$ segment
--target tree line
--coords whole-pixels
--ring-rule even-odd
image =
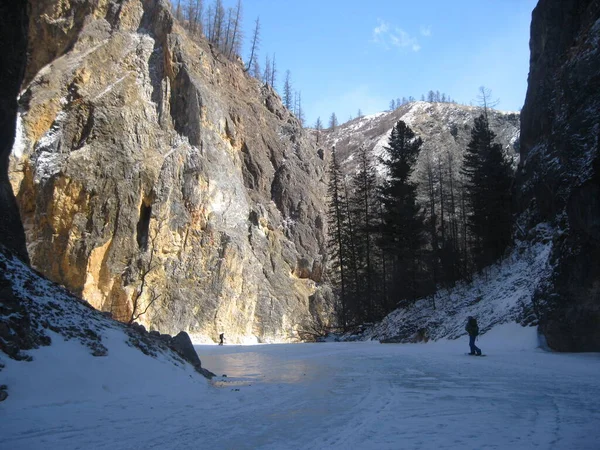
[[[424,94],[421,95],[421,101],[427,101],[433,103],[457,103],[448,95],[442,92],[441,94],[439,90],[435,91],[431,90],[427,93],[427,96]],[[389,106],[389,110],[392,111],[397,109],[406,104],[413,102],[417,100],[412,96],[407,97],[399,97],[390,101]]]
[[[204,0],[171,0],[172,11],[175,17],[188,31],[193,36],[205,37],[220,53],[233,60],[240,55],[243,41],[242,18],[242,1],[238,0],[234,7],[225,8],[222,0],[215,0],[205,5]]]
[[[434,91],[430,90],[426,98],[424,94],[421,97],[421,101],[425,101],[443,103],[457,103],[448,95],[439,91]],[[394,111],[398,109],[402,106],[416,101],[416,100],[413,96],[391,99],[388,111]],[[339,125],[338,119],[336,114],[334,111],[329,118],[328,127],[329,131],[335,131]],[[316,133],[317,144],[320,140],[320,135],[324,128],[319,116],[314,126]],[[361,109],[359,107],[356,118],[361,118],[364,116]],[[355,118],[351,114],[347,121],[349,122]],[[284,96],[285,94],[285,86],[284,88]]]
[[[204,0],[171,0],[172,11],[175,17],[193,37],[205,38],[214,48],[229,59],[234,60],[241,57],[241,51],[244,35],[242,28],[243,6],[241,0],[237,0],[235,7],[225,8],[222,0],[215,0],[205,5]],[[259,53],[261,41],[260,32],[261,28],[259,16],[255,21],[250,40],[250,52],[244,63],[244,71],[263,83],[276,89],[277,77],[278,73],[275,54],[266,54],[262,68],[259,59]],[[298,118],[302,126],[304,126],[304,112],[302,106],[302,93],[293,89],[291,79],[291,72],[287,69],[282,91],[282,99],[285,107]]]
[[[434,294],[436,289],[449,286],[484,268],[503,256],[512,239],[511,188],[513,171],[490,127],[486,108],[475,121],[470,141],[461,160],[448,150],[424,154],[423,142],[404,121],[396,122],[383,155],[378,161],[387,174],[381,178],[377,176],[374,160],[363,145],[358,151],[359,168],[354,175],[343,175],[335,148],[331,152],[328,191],[328,243],[331,279],[339,300],[339,324],[346,329],[357,324],[379,320],[397,307],[410,305],[418,298]],[[423,163],[415,166],[420,154]]]

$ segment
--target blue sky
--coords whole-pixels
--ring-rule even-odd
[[[479,86],[483,85],[491,89],[494,97],[500,100],[498,108],[504,110],[517,110],[522,107],[526,93],[529,58],[529,29],[532,11],[538,0],[302,0],[244,0],[243,4],[245,41],[244,60],[249,56],[249,44],[255,18],[260,15],[261,29],[260,61],[263,66],[265,54],[276,55],[278,75],[276,86],[280,92],[286,70],[290,69],[293,88],[301,92],[307,125],[312,126],[319,115],[325,124],[333,111],[341,123],[356,115],[359,108],[366,114],[386,110],[392,98],[413,96],[417,99],[431,89],[446,93],[461,103],[475,102]],[[234,0],[224,2],[227,7],[233,5]]]

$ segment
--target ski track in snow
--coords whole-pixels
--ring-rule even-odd
[[[0,376],[9,383],[9,398],[0,405],[0,449],[187,449],[210,448],[243,449],[537,449],[597,449],[599,438],[600,354],[555,354],[537,349],[536,328],[524,328],[514,323],[498,326],[477,340],[487,358],[467,357],[467,338],[426,344],[333,343],[242,346],[197,346],[204,366],[221,376],[209,382],[165,364],[152,370],[153,359],[140,356],[127,372],[122,369],[128,350],[124,346],[114,363],[110,357],[80,359],[66,370],[47,370],[44,365],[58,363],[50,348],[58,346],[64,359],[71,351],[68,343],[38,350],[47,354],[28,363],[3,360],[6,365]]]

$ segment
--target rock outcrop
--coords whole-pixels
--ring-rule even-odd
[[[556,228],[552,258],[554,272],[534,298],[540,320],[540,327],[552,349],[564,351],[600,351],[600,88],[600,2],[593,0],[540,0],[533,13],[530,44],[531,54],[527,96],[521,118],[521,161],[518,174],[519,204],[522,228],[528,230],[543,222],[552,223]]]
[[[172,334],[184,329],[199,339],[213,340],[224,330],[230,342],[294,340],[302,329],[328,324],[332,317],[331,298],[323,282],[325,186],[323,164],[311,140],[272,89],[247,76],[240,61],[230,62],[200,38],[190,39],[171,16],[166,0],[97,1],[31,0],[30,60],[20,101],[17,138],[11,162],[10,179],[19,204],[33,266],[95,306],[126,322],[136,317],[148,327]]]

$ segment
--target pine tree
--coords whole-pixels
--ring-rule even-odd
[[[329,127],[331,131],[335,131],[338,125],[338,121],[335,112],[333,112],[330,117],[329,122]]]
[[[301,126],[304,127],[305,120],[304,113],[302,106],[302,97],[301,92],[300,90],[297,94],[297,110],[296,115],[299,121]]]
[[[360,320],[372,321],[376,319],[375,307],[376,297],[376,273],[374,261],[374,248],[375,226],[377,219],[376,194],[376,175],[374,166],[366,147],[362,145],[358,152],[358,172],[352,177],[353,195],[351,201],[355,226],[357,259],[357,264],[359,272],[359,286],[363,289],[358,293],[363,300],[360,310]]]
[[[294,104],[291,83],[291,77],[290,70],[287,70],[286,73],[283,89],[283,103],[286,108],[290,111],[292,111],[293,104]]]
[[[347,259],[348,257],[344,238],[347,219],[344,206],[345,203],[343,177],[335,148],[333,146],[331,154],[331,158],[329,172],[328,195],[328,216],[329,234],[328,245],[329,253],[332,263],[332,273],[331,278],[334,285],[337,289],[339,293],[340,307],[338,311],[340,324],[345,329],[349,322],[349,317],[347,291]]]
[[[500,258],[512,241],[511,188],[513,176],[513,172],[509,162],[505,158],[500,144],[494,143],[495,135],[491,130],[486,115],[482,114],[476,120],[464,158],[462,171],[466,180],[466,197],[470,212],[468,216],[468,223],[473,239],[473,245],[472,249],[475,266],[480,269]]]
[[[323,129],[323,125],[321,120],[320,117],[318,117],[315,124],[316,136],[316,143],[319,144],[320,139],[320,135]]]
[[[403,121],[399,121],[392,130],[388,145],[384,148],[386,156],[379,161],[387,168],[387,177],[379,191],[379,198],[383,207],[383,238],[381,244],[392,258],[393,263],[394,289],[397,296],[401,299],[415,299],[419,291],[421,256],[420,252],[424,241],[423,233],[424,229],[423,218],[420,208],[416,200],[416,184],[410,179],[423,141],[416,137],[414,133]]]

